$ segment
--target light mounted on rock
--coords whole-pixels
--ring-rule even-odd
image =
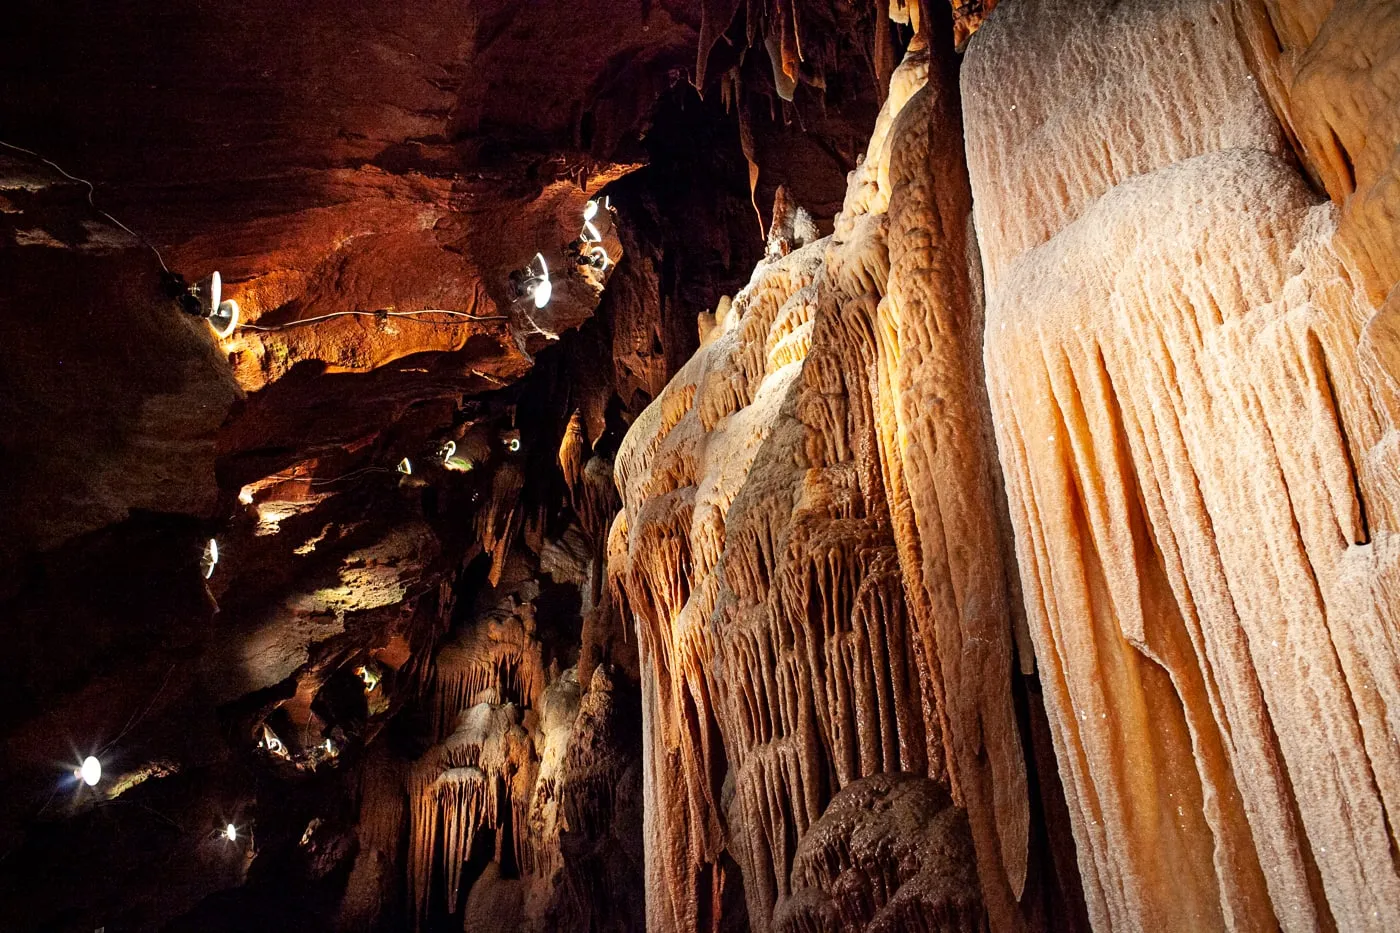
[[[528,299],[532,300],[536,309],[543,309],[552,298],[552,284],[547,264],[542,253],[538,253],[525,268],[512,272],[510,277],[514,296],[517,301]]]
[[[439,449],[439,454],[446,469],[458,472],[467,472],[474,468],[474,462],[463,457],[456,456],[457,445],[455,441],[449,440],[443,443]]]
[[[211,578],[215,568],[219,561],[219,548],[216,540],[211,538],[206,545],[201,561],[201,568],[203,575],[206,580]]]
[[[290,757],[284,744],[277,735],[265,722],[262,726],[262,737],[258,743],[258,747],[267,751],[274,756],[285,758]]]
[[[98,784],[102,776],[102,767],[100,761],[94,756],[88,756],[82,761],[80,768],[73,773],[86,785],[92,788]]]
[[[412,465],[408,457],[404,457],[398,464],[396,468],[399,473],[406,475],[412,475]]]
[[[366,693],[373,692],[377,687],[381,678],[379,672],[372,666],[368,664],[359,666],[355,670],[356,674],[364,684]]]
[[[542,253],[537,253],[535,259],[540,271],[539,275],[529,287],[536,309],[543,309],[548,303],[552,296],[552,286],[547,266]]]
[[[604,199],[601,203],[596,199],[588,201],[584,209],[583,215],[584,225],[581,237],[586,243],[600,243],[606,231],[612,227],[612,212],[610,197]]]
[[[230,336],[238,324],[240,313],[239,305],[236,300],[222,298],[222,283],[220,273],[215,271],[210,276],[189,288],[187,294],[181,297],[182,306],[187,312],[203,318],[208,321],[218,337],[223,338]]]
[[[238,833],[236,825],[232,823],[229,823],[222,832],[223,837],[228,841],[232,842],[236,842],[238,838]]]

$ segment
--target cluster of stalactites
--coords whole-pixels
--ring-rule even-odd
[[[1000,555],[999,524],[989,488],[993,455],[988,433],[977,427],[961,445],[942,439],[977,423],[975,340],[965,284],[952,296],[964,304],[940,308],[938,295],[917,304],[910,299],[911,253],[963,275],[968,198],[945,197],[942,204],[962,211],[939,217],[928,188],[909,190],[901,169],[928,157],[928,52],[918,42],[889,81],[891,89],[866,156],[853,173],[833,237],[763,260],[749,285],[721,310],[701,348],[632,428],[619,453],[617,475],[625,507],[613,527],[610,574],[639,629],[645,678],[655,675],[647,737],[655,777],[648,796],[660,882],[666,889],[662,928],[693,929],[695,879],[716,877],[714,841],[726,839],[743,873],[749,920],[755,929],[771,929],[774,906],[790,895],[788,872],[799,844],[838,789],[872,776],[897,772],[927,773],[973,809],[977,859],[996,895],[996,920],[1010,929],[1025,868],[1026,787],[1011,699],[1011,625],[1000,561],[963,559],[966,546],[920,549],[917,534],[961,527],[985,538],[968,543],[984,554]],[[911,440],[943,470],[915,502],[902,482]],[[906,405],[900,394],[913,379],[939,388],[938,404]],[[901,318],[898,309],[942,315],[960,326],[930,328]],[[899,307],[891,306],[892,254],[904,263]],[[918,930],[918,909],[894,927]]]
[[[428,909],[435,863],[441,859],[445,887],[444,898],[452,911],[460,899],[462,871],[479,829],[500,829],[509,813],[512,853],[523,873],[535,869],[534,850],[526,831],[528,807],[538,768],[538,759],[531,734],[522,725],[522,714],[517,706],[480,703],[459,714],[454,731],[415,763],[408,777],[409,817],[409,888],[417,920],[421,921]],[[498,834],[496,860],[500,861],[506,840]]]
[[[528,606],[509,614],[497,614],[484,620],[439,649],[435,662],[430,691],[432,734],[436,740],[444,739],[461,711],[483,702],[497,704],[512,702],[526,709],[534,709],[546,684],[540,645],[528,627]]]

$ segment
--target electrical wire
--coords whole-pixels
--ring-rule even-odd
[[[443,309],[425,309],[421,311],[400,312],[390,311],[341,311],[276,325],[240,324],[241,329],[263,332],[284,330],[342,316],[364,316],[418,319],[420,315],[435,314],[447,315],[475,322],[504,321],[509,319],[507,315],[473,315],[466,312]],[[160,251],[146,238],[133,230],[121,221],[96,205],[94,200],[95,186],[93,182],[72,174],[53,161],[30,149],[0,140],[0,146],[32,156],[70,180],[86,186],[88,204],[97,213],[111,222],[148,248],[156,257],[162,269],[167,275],[172,274]],[[423,321],[430,324],[448,324],[453,322],[441,321]]]
[[[173,663],[168,670],[159,688],[146,705],[140,712],[134,712],[117,736],[110,741],[97,752],[99,756],[104,754],[120,741],[137,725],[144,719],[154,706],[168,685],[176,667]]]
[[[96,212],[120,228],[148,248],[155,255],[163,270],[167,275],[171,274],[159,250],[147,239],[134,231],[111,214],[97,207],[94,201],[95,186],[91,181],[71,174],[56,163],[34,151],[5,141],[0,139],[0,146],[32,156],[55,170],[68,179],[86,186],[89,206]]]
[[[343,316],[361,316],[417,319],[419,316],[432,314],[452,316],[474,322],[504,321],[509,319],[507,315],[474,315],[466,312],[443,309],[425,309],[418,311],[372,311],[354,310],[333,312],[309,318],[300,319],[277,325],[267,325],[243,324],[239,326],[243,329],[263,332],[280,331]],[[444,325],[454,323],[447,321],[423,321],[423,323]]]

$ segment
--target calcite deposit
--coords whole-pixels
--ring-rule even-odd
[[[18,0],[0,31],[0,537],[0,929],[20,931],[467,933],[1088,933],[1400,930],[1400,3],[1390,0],[581,0],[575,3],[210,0],[178,9],[132,1]],[[213,272],[238,320],[211,328]]]

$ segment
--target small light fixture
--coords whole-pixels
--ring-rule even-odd
[[[549,302],[552,296],[552,286],[547,266],[542,253],[536,253],[536,259],[541,271],[540,275],[534,282],[531,291],[536,309],[543,309]]]
[[[245,505],[252,505],[254,502],[254,494],[251,486],[244,486],[240,491],[238,498],[240,502]]]
[[[584,228],[581,237],[586,243],[600,243],[603,239],[603,231],[610,227],[612,222],[610,197],[606,197],[601,203],[596,199],[591,200],[586,203],[583,213]],[[600,214],[600,207],[606,212]]]
[[[281,757],[289,757],[284,744],[272,729],[265,722],[262,726],[262,738],[258,744],[260,748],[266,749],[269,753]]]
[[[334,754],[334,746],[331,739],[327,738],[323,744],[323,748],[327,754]]]
[[[521,440],[517,437],[512,437],[506,442],[506,446],[509,451],[513,453],[518,452],[521,448]]]
[[[83,761],[76,774],[87,786],[92,787],[98,784],[102,776],[102,767],[100,761],[94,756],[88,756]]]
[[[228,823],[222,834],[227,841],[232,842],[236,842],[238,838],[238,834],[237,827],[232,823]]]
[[[355,669],[355,673],[363,682],[367,693],[372,692],[376,689],[381,679],[379,674],[375,669],[368,665],[361,665]]]
[[[201,566],[204,578],[210,579],[219,560],[219,550],[216,539],[211,538],[206,545],[201,562]]]
[[[511,281],[515,298],[521,300],[528,298],[533,300],[535,308],[542,309],[548,304],[552,295],[552,285],[546,261],[541,253],[537,253],[526,267],[511,274]]]
[[[206,279],[190,288],[190,294],[193,299],[187,306],[193,313],[208,320],[216,335],[223,339],[230,336],[238,323],[240,310],[237,301],[230,299],[226,300],[222,298],[222,285],[220,273],[215,271]]]
[[[446,469],[459,472],[467,472],[474,468],[474,463],[470,460],[456,455],[457,446],[454,441],[448,440],[441,445],[438,452]]]
[[[405,475],[412,475],[412,465],[409,458],[405,457],[397,464],[397,471]]]

